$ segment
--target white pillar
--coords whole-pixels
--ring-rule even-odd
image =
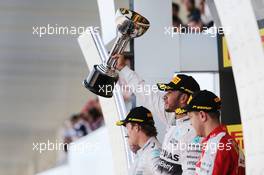
[[[117,106],[114,98],[106,98],[98,96],[99,97],[100,105],[101,105],[104,117],[105,124],[108,132],[113,156],[113,160],[109,161],[113,161],[114,167],[114,174],[117,175],[127,175],[128,173],[128,169],[126,153],[123,136],[122,133],[121,127],[116,126],[115,124],[118,119],[119,121],[119,117]],[[102,62],[91,34],[88,32],[84,32],[78,39],[79,43],[87,64],[90,71],[91,69],[92,71],[93,66],[97,64],[101,64]],[[110,145],[104,145],[106,146],[110,146]],[[101,161],[99,160],[94,160],[97,161]],[[103,165],[102,168],[104,168]]]
[[[231,34],[226,36],[229,51],[231,56],[234,76],[236,85],[242,121],[245,145],[246,167],[247,174],[263,174],[264,170],[263,164],[264,154],[263,148],[264,142],[263,136],[264,134],[264,126],[263,128],[264,120],[264,91],[263,93],[264,85],[264,53],[260,38],[259,32],[251,2],[250,0],[215,0],[215,4],[222,24],[224,28],[230,28]]]

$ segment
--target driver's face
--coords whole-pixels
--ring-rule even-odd
[[[177,108],[181,107],[180,106],[179,99],[180,101],[181,92],[179,91],[166,91],[168,92],[164,95],[163,100],[164,98],[165,111],[168,112],[174,112],[176,109]]]
[[[127,130],[127,134],[128,140],[129,145],[138,145],[137,140],[138,140],[137,136],[137,132],[138,133],[136,128],[139,126],[135,125],[134,126],[130,123],[127,123],[126,126]]]
[[[203,123],[201,119],[201,113],[199,112],[188,112],[187,115],[189,116],[191,124],[195,130],[197,135],[200,136],[204,137],[203,133],[204,129]]]

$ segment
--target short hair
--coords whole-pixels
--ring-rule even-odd
[[[212,118],[216,119],[220,121],[220,113],[221,115],[220,111],[215,111],[213,112],[208,112],[208,115]]]
[[[158,133],[155,126],[151,124],[141,123],[135,122],[131,122],[132,127],[136,125],[136,124],[139,125],[142,131],[143,132],[147,135],[146,136],[150,137],[154,137],[152,136],[156,137]]]

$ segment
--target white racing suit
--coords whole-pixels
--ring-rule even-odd
[[[155,175],[156,172],[158,167],[160,152],[161,146],[159,142],[155,137],[151,137],[142,148],[138,150],[135,159],[135,161],[131,167],[131,168],[129,171],[129,175]]]
[[[163,98],[163,94],[158,91],[156,93],[151,90],[147,93],[143,91],[145,85],[143,79],[139,78],[137,74],[126,66],[119,72],[119,76],[126,81],[132,91],[135,95],[138,100],[156,116],[159,116],[161,120],[165,123],[167,132],[166,132],[162,147],[158,168],[156,174],[169,175],[175,175],[182,174],[184,175],[195,174],[195,165],[199,158],[201,153],[201,148],[199,143],[201,142],[201,138],[197,137],[193,128],[191,125],[188,115],[175,121],[175,113],[171,113],[165,112],[165,110]]]

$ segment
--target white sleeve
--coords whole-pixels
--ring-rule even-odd
[[[163,94],[157,90],[157,92],[155,92],[148,87],[153,87],[145,84],[144,80],[139,77],[135,72],[126,66],[119,72],[119,77],[125,80],[130,89],[135,95],[140,102],[142,102],[143,106],[147,108],[155,115],[159,116],[159,118],[167,125],[165,126],[169,126],[170,124],[171,119],[170,119],[172,112],[171,114],[166,112],[165,111],[164,107]],[[147,89],[148,91],[147,92],[143,89]]]

